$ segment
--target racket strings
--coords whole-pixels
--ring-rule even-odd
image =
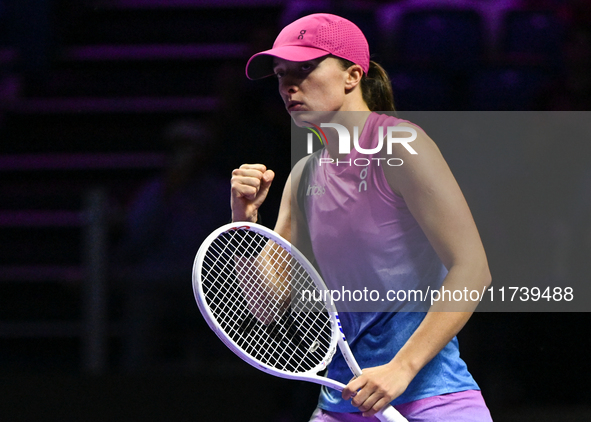
[[[272,322],[277,316],[279,309],[273,309],[279,304],[288,304],[287,292],[283,291],[277,292],[262,291],[271,284],[268,279],[263,282],[265,273],[269,274],[272,271],[267,267],[261,267],[261,262],[253,263],[245,263],[241,257],[241,261],[238,265],[242,272],[241,283],[242,291],[248,298],[248,303],[252,309],[260,309],[260,314],[256,317],[264,322]],[[220,259],[214,263],[217,264],[220,260],[225,265],[221,268],[216,265],[212,267],[212,270],[223,274],[234,270],[236,257],[232,254],[229,254],[227,248],[222,249],[215,246],[214,244],[213,249],[220,253]],[[269,292],[275,296],[263,303],[261,298],[265,297]],[[233,293],[230,299],[235,301],[239,298]],[[216,301],[221,298],[216,294],[211,300]],[[257,274],[252,268],[258,268]],[[224,289],[221,293],[228,293]],[[254,247],[251,243],[248,247]],[[258,286],[257,290],[254,286]],[[206,277],[210,274],[206,274]]]
[[[293,325],[294,320],[291,320],[291,324],[285,328],[289,336],[293,339],[293,338],[297,339],[299,337],[296,331],[292,331]],[[278,331],[278,326],[275,324],[267,328],[269,334],[274,338],[277,339],[279,330]],[[252,322],[254,322],[253,318],[249,318],[244,321],[249,323],[248,324],[244,324],[239,328],[244,329],[245,326],[249,328],[252,327]],[[284,255],[283,259],[290,255],[284,250],[282,250]],[[278,349],[274,348],[269,350],[272,355]],[[300,346],[301,344],[301,340],[297,345]],[[276,257],[273,261],[277,261]],[[266,270],[270,270],[267,267]],[[260,261],[258,264],[260,265]]]
[[[220,327],[242,350],[261,362],[278,369],[294,373],[307,371],[318,366],[326,358],[331,346],[332,329],[329,316],[323,303],[316,302],[312,305],[293,299],[295,293],[305,290],[317,290],[313,281],[301,264],[293,258],[290,252],[263,235],[246,230],[239,229],[225,232],[212,242],[204,257],[200,280],[207,304]]]

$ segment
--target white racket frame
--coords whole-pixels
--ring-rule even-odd
[[[222,328],[216,321],[209,307],[205,302],[205,296],[202,286],[200,269],[206,254],[212,242],[222,234],[231,230],[244,229],[258,233],[272,240],[288,251],[306,270],[320,291],[326,291],[327,287],[319,274],[314,267],[303,254],[289,242],[274,231],[264,226],[255,223],[235,222],[222,226],[214,231],[204,240],[197,253],[194,261],[192,278],[194,295],[198,306],[208,325],[224,343],[230,349],[243,360],[254,367],[272,375],[284,378],[313,382],[340,391],[344,389],[346,385],[338,381],[317,375],[321,371],[327,368],[332,359],[338,345],[345,360],[350,369],[355,376],[360,376],[362,371],[351,351],[341,326],[337,310],[331,301],[324,302],[330,318],[331,328],[331,343],[326,355],[320,364],[310,370],[296,374],[269,366],[253,358],[242,350]],[[403,416],[390,405],[388,405],[375,415],[381,422],[409,422]]]

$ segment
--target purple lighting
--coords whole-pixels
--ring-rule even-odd
[[[248,46],[245,44],[217,44],[195,45],[172,45],[161,44],[157,45],[118,45],[114,46],[108,45],[90,46],[72,47],[65,49],[61,57],[66,60],[87,61],[115,61],[124,60],[128,61],[143,60],[166,60],[183,59],[188,60],[201,59],[214,59],[221,58],[225,59],[246,57],[248,53]]]

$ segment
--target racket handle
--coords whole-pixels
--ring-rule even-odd
[[[377,413],[375,415],[380,421],[385,422],[408,422],[406,418],[399,413],[395,408],[390,405],[388,405]]]

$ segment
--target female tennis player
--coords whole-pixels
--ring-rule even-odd
[[[481,291],[490,284],[491,278],[484,250],[470,211],[454,178],[434,142],[417,125],[374,111],[394,111],[391,85],[383,69],[369,59],[369,49],[363,33],[352,22],[332,14],[313,14],[297,20],[283,29],[271,49],[254,55],[247,64],[246,73],[252,79],[274,75],[278,78],[280,94],[290,115],[300,126],[320,112],[325,116],[342,116],[338,112],[354,112],[347,119],[335,118],[353,134],[353,126],[359,127],[359,145],[374,150],[379,138],[379,127],[395,126],[416,131],[416,138],[412,143],[392,142],[392,156],[401,158],[402,165],[386,165],[385,148],[372,155],[364,173],[355,165],[329,165],[331,159],[352,160],[362,156],[353,147],[348,155],[339,153],[336,131],[325,129],[328,143],[319,153],[303,159],[295,165],[285,185],[275,230],[309,256],[313,256],[329,289],[350,288],[363,286],[387,288],[397,287],[457,291]],[[390,402],[410,421],[491,421],[491,417],[477,385],[459,356],[456,335],[467,322],[476,306],[476,301],[435,301],[426,312],[341,312],[342,326],[364,374],[351,380],[349,369],[338,351],[329,367],[329,376],[348,385],[341,393],[323,387],[311,421],[356,421],[377,420],[373,415]],[[274,178],[274,172],[262,164],[244,164],[231,175],[232,220],[255,222]],[[318,187],[314,195],[310,195],[309,187]],[[417,154],[409,153],[409,144]]]

